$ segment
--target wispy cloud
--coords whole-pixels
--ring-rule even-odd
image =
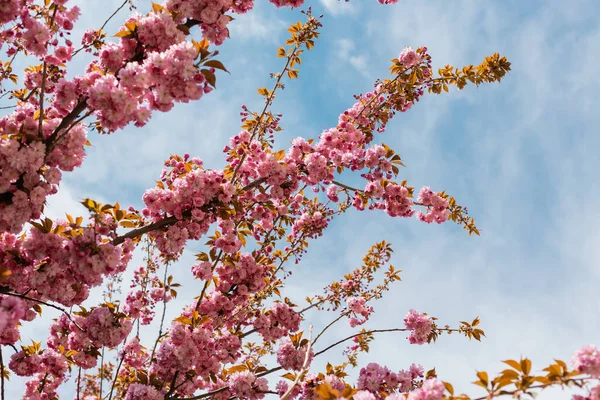
[[[355,14],[358,10],[357,4],[352,2],[348,2],[344,0],[320,0],[322,4],[328,13],[335,16],[339,16],[351,14]]]

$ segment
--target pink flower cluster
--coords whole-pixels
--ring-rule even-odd
[[[348,310],[356,316],[349,319],[349,323],[351,327],[355,327],[364,324],[368,319],[370,315],[373,311],[373,306],[366,306],[366,299],[362,297],[347,297]],[[363,319],[357,318],[359,315]]]
[[[292,228],[291,237],[298,238],[302,235],[308,238],[314,238],[322,236],[323,232],[328,225],[331,218],[319,211],[311,213],[307,212],[303,213],[299,219],[297,219]]]
[[[266,378],[258,378],[249,371],[244,371],[240,372],[236,372],[231,375],[228,380],[230,392],[235,396],[245,399],[252,400],[261,399],[265,397],[265,392],[268,391],[268,382]]]
[[[415,51],[415,50],[410,47],[406,47],[400,54],[398,58],[399,62],[403,64],[404,67],[408,69],[420,64],[422,60],[422,56]]]
[[[23,7],[24,1],[22,0],[2,0],[0,3],[0,24],[4,24],[12,21],[18,17],[21,7]]]
[[[252,9],[254,5],[254,0],[237,0],[233,1],[225,0],[167,0],[166,5],[167,9],[172,12],[176,12],[178,17],[177,22],[182,22],[186,19],[196,21],[200,26],[202,30],[203,36],[213,43],[219,45],[223,43],[229,36],[228,24],[233,18],[226,14],[229,10],[238,13],[244,13]],[[269,0],[278,7],[288,6],[291,7],[298,7],[303,4],[304,0]]]
[[[285,336],[290,332],[295,332],[300,328],[301,316],[288,305],[284,303],[276,303],[271,306],[269,311],[257,318],[254,322],[254,326],[263,337],[265,341],[273,341]]]
[[[23,376],[31,376],[43,372],[47,372],[56,377],[60,377],[64,375],[67,369],[67,362],[64,356],[50,349],[45,349],[41,354],[26,352],[22,350],[12,355],[9,367],[16,375]]]
[[[357,383],[357,388],[376,393],[387,387],[391,389],[396,387],[399,383],[399,379],[398,375],[392,372],[388,368],[375,363],[370,363],[361,369]]]
[[[56,390],[66,379],[66,374],[68,367],[67,361],[63,355],[59,353],[49,349],[44,350],[40,353],[31,352],[30,348],[27,351],[23,350],[13,354],[8,367],[18,375],[23,376],[31,376],[35,377],[26,383],[25,399],[43,400],[57,397]]]
[[[78,304],[87,299],[90,288],[100,285],[104,277],[114,275],[124,270],[132,256],[133,244],[130,239],[121,246],[116,246],[109,242],[103,242],[106,227],[96,227],[92,221],[91,225],[83,229],[80,235],[76,235],[71,239],[52,232],[45,233],[35,227],[22,239],[8,233],[0,234],[0,262],[11,269],[11,274],[7,279],[5,285],[19,293],[31,290],[30,297],[39,296],[40,300],[49,300],[58,302],[66,306]],[[66,221],[56,221],[52,228],[61,227],[65,229],[70,228]]]
[[[232,265],[223,263],[216,268],[219,279],[218,290],[224,293],[234,290],[238,295],[245,295],[249,293],[255,293],[265,287],[265,283],[264,279],[266,271],[266,267],[257,263],[253,256],[248,253],[245,253],[240,255],[238,260]]]
[[[287,6],[296,8],[301,6],[304,2],[304,0],[269,0],[277,7],[282,7]]]
[[[419,313],[414,310],[410,310],[406,317],[404,319],[404,323],[407,329],[411,329],[411,333],[408,338],[408,339],[411,344],[417,344],[422,345],[428,341],[428,337],[431,332],[433,327],[433,323],[430,317],[424,314]]]
[[[412,208],[414,203],[409,197],[409,192],[407,188],[394,183],[390,183],[383,187],[380,182],[368,182],[365,188],[365,193],[373,200],[383,199],[383,201],[373,201],[369,207],[371,209],[381,209],[386,211],[391,217],[412,217],[415,212]],[[364,210],[364,204],[361,197],[356,196],[353,203],[354,207],[360,210]]]
[[[105,346],[110,347],[115,347],[124,341],[131,330],[132,326],[131,320],[105,307],[99,307],[84,316],[77,315],[70,319],[64,314],[52,325],[47,342],[48,347],[56,352],[65,351],[74,351],[73,362],[78,366],[84,369],[92,368],[98,363],[95,354],[98,348]]]
[[[198,21],[202,30],[203,36],[212,42],[218,45],[223,43],[229,36],[227,25],[230,21],[230,17],[224,13],[230,10],[232,2],[227,0],[166,0],[166,6],[170,12],[178,11],[178,22],[183,22],[184,19],[192,19]],[[238,1],[232,3],[241,3],[239,8],[232,11],[245,11],[253,8],[253,0]]]
[[[235,187],[225,179],[221,171],[205,170],[201,168],[202,162],[198,159],[194,159],[188,162],[178,161],[173,157],[164,164],[172,170],[164,169],[161,178],[161,187],[147,190],[143,197],[146,208],[142,211],[144,215],[152,218],[157,221],[169,216],[174,216],[181,221],[169,227],[166,233],[160,232],[155,232],[158,247],[163,253],[173,255],[178,254],[183,248],[187,240],[197,240],[207,232],[211,223],[216,221],[214,214],[203,212],[206,208],[218,202],[230,202],[235,191]],[[192,215],[190,219],[183,220],[183,212],[188,212]],[[186,165],[190,168],[189,172],[185,171]]]
[[[21,320],[26,318],[27,311],[27,307],[24,301],[19,298],[10,296],[2,295],[0,298],[0,345],[13,344],[19,339],[18,324]]]
[[[86,324],[86,318],[82,316],[75,316],[71,321],[64,313],[51,327],[49,336],[47,340],[47,344],[49,348],[58,352],[62,348],[68,351],[74,351],[73,360],[76,365],[84,369],[93,368],[97,363],[96,357],[92,354],[97,348],[89,337],[84,331]]]
[[[178,27],[172,16],[167,13],[161,12],[152,12],[136,20],[132,18],[137,24],[137,38],[143,45],[146,52],[164,52],[174,44],[179,44],[185,40],[185,34]]]
[[[150,110],[169,111],[176,102],[187,102],[200,99],[204,93],[210,91],[206,79],[194,64],[198,52],[192,43],[184,41],[171,45],[162,52],[149,52],[142,63],[125,61],[135,56],[126,53],[124,49],[116,45],[106,47],[101,54],[101,65],[108,70],[118,71],[118,75],[101,75],[97,72],[91,72],[85,77],[89,87],[88,91],[73,94],[90,98],[87,103],[91,110],[95,111],[103,127],[110,131],[122,128],[132,121],[138,126],[143,126],[150,117]],[[62,102],[75,100],[71,98],[61,100]],[[131,39],[124,39],[122,46]]]
[[[424,376],[424,371],[422,366],[412,364],[408,371],[402,370],[397,373],[391,372],[388,368],[375,363],[370,363],[361,369],[357,383],[357,388],[363,390],[368,391],[375,394],[375,398],[380,398],[381,391],[393,391],[397,390],[404,393],[409,392],[412,388],[417,386],[416,381]]]
[[[277,361],[283,369],[290,370],[300,371],[303,367],[308,348],[306,344],[298,349],[289,339],[284,339],[280,344],[277,351]],[[308,366],[315,354],[311,348],[309,355]]]
[[[439,224],[447,221],[449,216],[448,205],[448,201],[440,196],[431,191],[428,187],[421,188],[421,190],[417,201],[429,208],[428,212],[425,214],[419,211],[417,215],[420,220],[429,223],[434,221]]]
[[[156,353],[156,363],[152,364],[150,372],[156,374],[165,381],[172,380],[175,371],[180,371],[180,383],[186,382],[185,372],[193,370],[199,377],[207,379],[212,374],[218,373],[223,364],[235,362],[240,356],[241,342],[238,336],[227,333],[216,335],[210,324],[194,328],[188,325],[184,325],[175,321],[171,326],[168,337],[162,341]],[[193,384],[178,389],[178,393],[190,395],[198,388]]]
[[[424,381],[422,387],[415,390],[409,393],[406,400],[441,400],[443,397],[445,391],[445,387],[442,381],[437,378],[431,378]]]
[[[19,24],[15,25],[13,29],[3,32],[14,41],[20,44],[31,53],[39,57],[44,57],[48,52],[48,45],[56,47],[59,55],[65,48],[57,47],[60,41],[56,39],[51,40],[57,30],[68,31],[72,30],[74,25],[80,14],[80,9],[76,6],[69,9],[64,7],[64,3],[56,9],[53,19],[54,23],[52,27],[47,26],[46,21],[40,18],[39,14],[31,13],[24,1],[15,2],[4,0],[0,6],[0,10],[7,9],[8,14],[1,17],[0,24],[6,19],[13,20],[18,16],[13,13],[16,11],[21,20]],[[44,60],[53,64],[57,64],[61,61],[55,56],[49,55]],[[19,45],[15,44],[7,53],[12,54]],[[65,38],[64,41],[69,49],[72,44],[70,40]],[[15,10],[16,3],[20,3],[20,10]],[[7,2],[13,4],[7,6]],[[61,37],[65,37],[64,32]]]
[[[97,347],[106,346],[110,348],[115,347],[125,340],[132,328],[131,320],[127,318],[117,319],[112,311],[105,307],[98,307],[93,310],[87,319],[87,334],[92,341],[99,346]]]
[[[194,265],[190,268],[194,276],[199,279],[204,281],[209,280],[212,276],[212,265],[209,261],[205,261]]]
[[[129,386],[124,400],[163,400],[165,395],[166,394],[156,389],[155,387],[138,383],[134,383]]]
[[[38,122],[35,118],[35,107],[30,104],[22,104],[12,113],[0,119],[0,129],[3,133],[0,143],[0,232],[19,233],[26,221],[40,217],[42,208],[47,196],[56,193],[61,177],[60,169],[68,171],[81,164],[84,156],[83,146],[86,141],[85,130],[79,125],[69,131],[49,149],[44,140],[50,138],[53,131],[61,121],[51,109],[46,114],[49,119],[45,122],[40,137],[38,130]],[[21,136],[24,140],[17,140],[11,135]]]
[[[596,346],[592,345],[587,345],[575,352],[571,362],[573,366],[578,372],[586,374],[596,378],[600,378],[600,350]]]

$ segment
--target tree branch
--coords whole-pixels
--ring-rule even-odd
[[[17,294],[18,293],[5,292],[7,293],[2,293],[2,294],[21,298],[25,300],[33,301],[53,308],[60,311],[65,314],[68,318],[77,328],[83,332],[86,332],[86,330],[80,327],[72,318],[69,312],[62,308],[53,304],[40,300],[23,295]]]
[[[164,228],[174,224],[180,220],[174,216],[170,216],[163,219],[140,228],[135,229],[125,234],[114,239],[112,242],[113,245],[118,245],[123,243],[127,239],[132,239],[136,237],[140,236],[146,233]],[[245,191],[253,188],[265,182],[267,178],[260,178],[255,181],[248,184],[240,189],[241,191]],[[188,218],[192,215],[190,211],[182,213],[184,218]]]

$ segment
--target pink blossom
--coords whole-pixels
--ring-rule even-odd
[[[596,378],[600,377],[600,351],[596,346],[592,345],[587,345],[576,351],[571,361],[574,368],[578,371],[589,375]]]

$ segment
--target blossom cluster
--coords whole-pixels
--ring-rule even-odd
[[[36,352],[29,347],[12,355],[8,367],[18,375],[23,376],[33,376],[34,378],[27,382],[25,389],[25,398],[30,399],[34,399],[53,398],[56,394],[56,389],[67,379],[66,374],[68,370],[68,364],[64,355],[51,349],[46,349],[41,352]]]
[[[71,171],[82,163],[85,154],[83,149],[86,139],[85,129],[78,125],[63,135],[59,141],[50,142],[53,132],[60,122],[60,118],[55,118],[51,111],[47,112],[48,119],[42,126],[42,131],[38,131],[39,124],[35,117],[36,109],[34,105],[25,103],[18,106],[14,112],[0,119],[0,132],[4,133],[0,139],[0,232],[19,233],[25,222],[40,217],[47,196],[56,193],[62,176],[61,171]]]
[[[19,339],[18,325],[21,320],[31,320],[35,317],[35,313],[28,309],[26,302],[19,298],[8,296],[0,296],[0,344],[4,345],[9,344],[13,344]]]
[[[578,350],[574,355],[572,359],[572,363],[574,368],[579,372],[587,374],[597,378],[600,377],[600,350],[596,346],[592,345],[588,345]]]
[[[424,314],[419,313],[414,310],[410,310],[406,317],[404,319],[404,323],[407,329],[411,329],[411,333],[408,338],[408,339],[411,344],[417,344],[422,345],[428,341],[428,337],[431,332],[433,327],[433,323],[431,318]]]
[[[294,332],[298,330],[300,325],[301,319],[300,315],[288,305],[284,303],[274,303],[267,313],[263,314],[254,321],[254,326],[263,337],[265,341],[271,341],[276,340],[285,336],[290,332]]]
[[[244,371],[242,372],[237,372],[231,375],[229,379],[229,391],[235,396],[246,399],[251,400],[261,399],[265,397],[265,393],[268,389],[268,382],[266,378],[257,378],[255,375],[248,371]]]
[[[215,374],[220,370],[221,365],[233,362],[240,357],[241,342],[238,336],[226,332],[220,336],[213,335],[213,330],[210,324],[195,328],[177,321],[170,326],[168,337],[160,343],[156,353],[156,361],[150,369],[150,373],[155,374],[165,381],[171,381],[176,371],[183,372],[177,382],[181,384],[178,393],[191,395],[197,388],[201,380],[190,382],[184,377],[188,371],[199,378],[208,378],[211,374]]]
[[[170,215],[180,220],[165,232],[154,232],[159,249],[165,254],[176,255],[181,251],[188,240],[197,240],[207,232],[211,224],[216,221],[215,215],[206,211],[217,202],[226,202],[230,201],[235,190],[234,186],[225,179],[222,172],[202,169],[202,161],[195,158],[189,161],[172,156],[165,164],[169,169],[163,170],[160,186],[154,189],[147,190],[143,197],[146,208],[141,211],[144,215],[158,221]],[[190,218],[183,219],[184,212],[190,214]],[[186,173],[186,167],[191,170]]]
[[[110,347],[115,347],[124,340],[132,329],[132,324],[130,319],[125,319],[117,320],[113,312],[106,307],[100,307],[93,310],[87,318],[86,325],[87,334],[92,341],[102,346]]]
[[[366,390],[377,395],[383,392],[389,392],[395,390],[404,393],[409,392],[412,388],[416,387],[415,382],[424,376],[424,371],[422,366],[412,364],[409,370],[402,370],[397,373],[393,372],[388,368],[375,363],[370,363],[361,369],[357,383],[357,389]]]
[[[56,390],[67,378],[67,372],[71,363],[85,369],[93,368],[97,363],[98,348],[105,346],[113,347],[122,342],[129,333],[132,327],[131,320],[107,307],[103,306],[94,309],[90,312],[83,312],[71,318],[63,313],[52,326],[47,341],[48,349],[41,350],[37,345],[22,347],[22,350],[12,355],[9,366],[17,375],[32,377],[27,383],[25,395],[32,399],[53,398],[57,396]]]
[[[449,215],[448,206],[448,200],[445,199],[431,191],[428,187],[423,187],[419,194],[418,202],[429,208],[427,213],[423,214],[420,210],[417,215],[420,220],[429,223],[433,222],[442,223],[446,221]]]
[[[105,276],[111,276],[124,271],[132,256],[133,244],[130,239],[120,246],[104,241],[105,237],[101,226],[96,227],[93,222],[79,233],[70,237],[57,232],[70,230],[68,221],[57,220],[50,231],[44,232],[40,229],[33,229],[24,237],[18,237],[9,233],[0,234],[0,259],[3,265],[9,266],[11,273],[5,284],[13,290],[22,293],[31,290],[30,297],[38,296],[40,300],[51,300],[67,306],[77,305],[87,299],[90,289],[101,284]]]
[[[348,320],[351,327],[355,327],[364,324],[368,319],[370,315],[373,311],[373,306],[366,306],[366,299],[363,297],[348,297],[347,299],[348,309],[351,313],[351,315],[356,315]]]
[[[277,351],[277,362],[283,369],[299,371],[304,367],[304,363],[308,352],[308,362],[307,366],[309,366],[314,356],[314,351],[308,348],[308,344],[306,344],[297,349],[290,339],[284,339],[280,344]]]

